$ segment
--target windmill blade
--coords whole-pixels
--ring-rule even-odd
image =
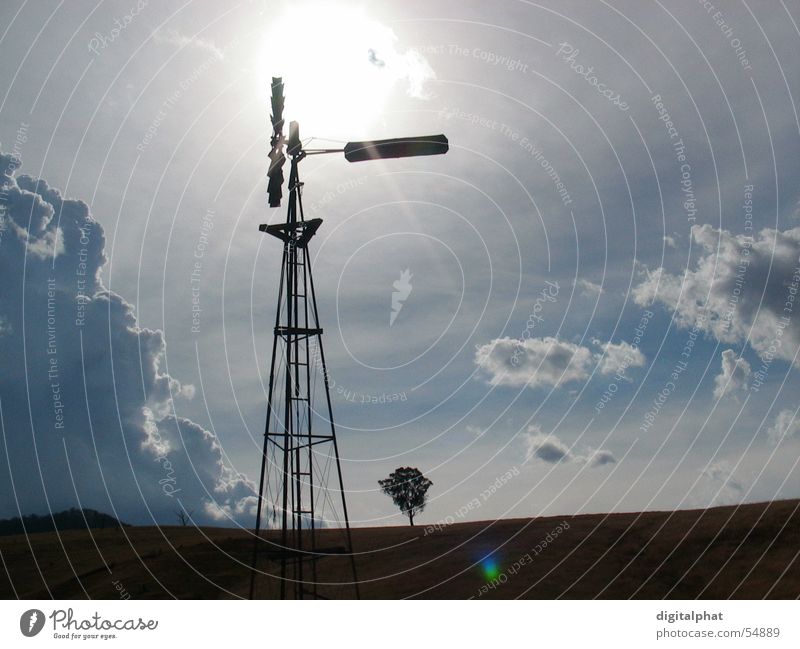
[[[279,150],[273,149],[269,155],[271,161],[268,173],[268,199],[270,207],[279,207],[282,196],[282,188],[284,181],[284,175],[282,169],[286,160],[285,155]]]
[[[346,160],[350,162],[354,162],[385,158],[396,158],[445,154],[449,148],[448,139],[444,134],[398,138],[372,141],[350,142],[345,145],[344,152]]]
[[[272,77],[272,95],[271,99],[272,111],[271,119],[273,127],[273,134],[270,141],[271,149],[269,155],[270,163],[268,173],[268,201],[270,207],[280,207],[282,195],[282,188],[284,181],[283,167],[286,161],[283,151],[285,143],[283,132],[283,119],[284,99],[282,78]]]
[[[271,99],[272,111],[271,119],[275,133],[282,133],[283,127],[283,114],[285,97],[284,96],[284,85],[281,77],[272,77],[272,95]]]

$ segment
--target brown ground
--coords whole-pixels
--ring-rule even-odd
[[[361,598],[598,598],[800,598],[800,499],[703,510],[505,520],[455,524],[434,532],[424,526],[357,529],[353,531]],[[253,537],[245,531],[219,528],[137,527],[133,528],[62,532],[0,538],[0,598],[117,598],[121,594],[135,598],[221,598],[247,596]],[[331,556],[318,562],[319,582],[347,581],[349,559]],[[478,562],[492,550],[500,572],[492,590]],[[278,579],[264,575],[257,582],[258,597],[278,596]],[[323,585],[317,592],[328,597],[353,597],[354,589],[348,585]],[[277,575],[280,564],[265,551],[258,566],[266,572]],[[337,545],[338,529],[323,531],[320,546]]]

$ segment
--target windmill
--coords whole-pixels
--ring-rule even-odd
[[[282,78],[272,78],[272,128],[268,188],[269,207],[280,207],[283,196],[284,166],[289,156],[288,207],[285,222],[259,225],[259,230],[283,241],[283,249],[268,387],[267,413],[262,452],[254,543],[251,567],[250,598],[255,597],[259,554],[280,564],[279,585],[281,598],[324,598],[325,585],[318,582],[317,565],[320,560],[336,558],[347,561],[347,578],[337,582],[351,584],[355,598],[360,596],[331,400],[329,380],[324,354],[308,245],[322,223],[320,218],[305,220],[302,199],[303,184],[299,179],[299,163],[309,155],[343,153],[346,161],[355,162],[377,159],[444,154],[448,149],[447,137],[440,135],[347,143],[342,149],[305,149],[301,143],[298,122],[290,122],[288,139],[284,137],[284,99]],[[340,544],[332,546],[333,530],[322,529],[329,520],[319,511],[328,505],[343,537]],[[279,533],[277,540],[266,540],[261,534],[266,509]],[[313,407],[320,392],[323,403],[322,414]],[[321,387],[316,381],[317,375],[322,377]]]

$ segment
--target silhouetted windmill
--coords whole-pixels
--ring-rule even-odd
[[[302,200],[303,183],[299,180],[298,165],[308,155],[340,153],[350,162],[378,159],[443,154],[448,150],[448,139],[442,135],[347,143],[343,149],[303,149],[297,122],[290,123],[288,140],[283,135],[284,94],[282,78],[272,78],[272,126],[268,194],[270,207],[280,207],[287,153],[290,158],[288,217],[284,223],[259,225],[259,230],[283,241],[283,251],[268,389],[267,413],[262,456],[249,598],[254,598],[260,544],[267,543],[260,536],[264,506],[271,507],[273,520],[280,519],[280,543],[268,543],[269,550],[261,551],[280,563],[280,597],[292,596],[296,598],[323,596],[318,592],[317,560],[339,554],[348,557],[355,598],[360,596],[332,409],[329,384],[307,244],[323,222],[319,217],[305,221]],[[319,519],[320,509],[328,505],[334,513],[332,519],[343,526],[344,545],[322,547],[319,525],[326,523],[326,518]],[[327,420],[322,418],[322,430],[312,427],[316,414],[313,404],[317,374],[321,374]],[[323,540],[330,543],[332,537],[329,533]]]

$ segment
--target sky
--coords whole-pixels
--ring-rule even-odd
[[[444,156],[348,163],[339,155],[310,157],[301,164],[306,217],[325,221],[310,246],[350,520],[356,526],[404,524],[404,519],[376,483],[399,466],[417,467],[434,483],[418,524],[563,514],[685,508],[800,497],[797,354],[800,341],[800,218],[798,29],[800,4],[783,1],[642,1],[466,3],[440,0],[391,2],[12,2],[0,5],[0,270],[0,518],[81,506],[107,511],[132,524],[173,523],[182,508],[199,524],[253,525],[281,248],[257,226],[285,219],[285,208],[267,207],[270,77],[284,77],[287,119],[297,119],[305,146],[338,148],[344,141],[446,133],[451,148]]]

